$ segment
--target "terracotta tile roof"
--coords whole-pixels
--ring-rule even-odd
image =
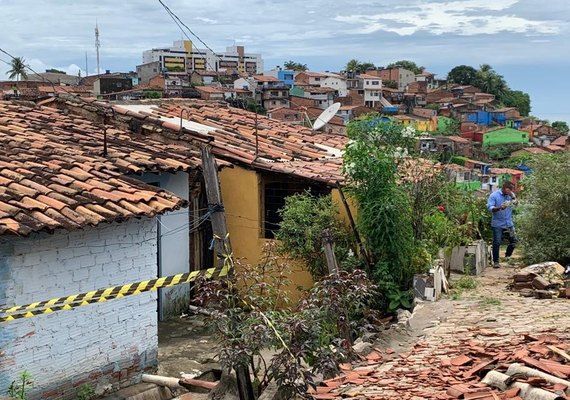
[[[323,87],[311,85],[301,85],[297,84],[294,86],[301,88],[306,92],[318,94],[322,94],[331,93],[338,91],[339,90],[334,88],[328,87]]]
[[[523,175],[524,173],[523,171],[519,170],[512,169],[506,168],[491,168],[490,171],[491,174],[500,174],[519,175]]]
[[[567,136],[560,136],[553,141],[552,140],[551,145],[564,147],[565,146],[570,142],[569,137]]]
[[[83,118],[67,115],[57,109],[46,107],[35,107],[9,102],[0,102],[0,234],[28,235],[33,232],[60,229],[75,229],[104,222],[121,221],[131,217],[151,216],[178,208],[183,205],[184,201],[160,189],[124,176],[124,174],[148,171],[167,171],[188,170],[194,167],[194,159],[183,146],[170,146],[147,138],[139,139],[117,129],[108,129],[108,157],[101,157],[103,135],[102,128]]]
[[[159,102],[152,106],[152,113],[128,111],[128,115],[148,120],[149,116],[167,118],[179,118],[182,113],[184,121],[199,124],[208,130],[207,134],[196,135],[196,140],[204,140],[204,136],[211,140],[212,151],[218,158],[254,168],[284,173],[303,178],[312,179],[331,184],[339,180],[340,163],[330,161],[339,157],[347,142],[346,136],[317,132],[301,126],[288,124],[237,108],[232,108],[220,103],[195,100],[175,102]],[[310,163],[318,161],[314,167],[323,173],[317,174],[311,171]],[[127,105],[117,105],[121,108],[128,109]],[[256,152],[256,130],[258,147]],[[190,135],[195,133],[188,131]]]
[[[548,153],[547,151],[541,148],[533,147],[527,147],[520,150],[513,152],[516,153],[523,152],[527,152],[533,154],[544,154]]]
[[[564,150],[563,147],[551,144],[552,145],[543,146],[547,149],[552,152],[560,152]]]
[[[253,76],[253,79],[258,82],[281,82],[279,79],[273,76],[260,75],[257,75]]]
[[[227,92],[232,92],[235,90],[233,89],[226,89],[218,87],[208,86],[198,86],[194,87],[200,92],[208,93],[212,93],[223,94]]]
[[[377,76],[366,74],[362,74],[358,75],[358,77],[364,79],[377,80],[381,80],[383,79],[378,76]]]
[[[458,136],[447,136],[448,139],[452,141],[457,143],[461,143],[466,144],[471,143],[471,140]]]

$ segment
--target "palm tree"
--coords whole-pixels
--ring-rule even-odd
[[[16,78],[17,83],[21,79],[19,78],[27,79],[27,76],[25,60],[21,57],[15,57],[14,59],[13,57],[11,64],[11,69],[5,74],[8,74],[10,79],[12,79]]]

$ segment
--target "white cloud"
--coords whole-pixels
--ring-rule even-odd
[[[208,24],[217,24],[218,22],[218,21],[213,19],[202,17],[195,17],[194,19],[205,23]]]
[[[520,0],[497,0],[493,1],[483,0],[459,0],[446,2],[425,2],[399,6],[380,14],[367,14],[341,15],[334,17],[336,21],[360,26],[350,31],[357,34],[369,34],[381,31],[392,32],[402,36],[409,36],[421,32],[425,32],[437,35],[449,34],[464,35],[496,34],[506,32],[523,33],[552,34],[560,33],[562,24],[560,21],[533,20],[507,13],[510,8],[517,4]]]

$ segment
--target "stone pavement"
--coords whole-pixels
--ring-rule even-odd
[[[479,284],[476,289],[462,291],[460,298],[449,296],[435,303],[422,303],[417,309],[409,322],[408,330],[392,341],[394,348],[383,348],[379,346],[366,359],[352,365],[344,365],[344,375],[325,382],[313,395],[315,399],[324,400],[337,398],[398,399],[447,399],[458,398],[446,394],[450,386],[462,384],[468,381],[480,386],[476,361],[487,360],[506,363],[544,348],[544,344],[554,343],[567,351],[570,344],[570,299],[540,299],[521,297],[519,293],[506,290],[517,268],[503,264],[501,269],[488,268],[481,276],[475,278]]]

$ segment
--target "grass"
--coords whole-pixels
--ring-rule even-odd
[[[452,287],[449,291],[449,298],[452,300],[460,300],[465,291],[470,290],[476,289],[478,285],[477,280],[472,276],[467,275],[463,275],[462,277],[455,282],[452,283]]]
[[[452,285],[456,288],[464,290],[471,290],[477,288],[478,284],[478,283],[474,277],[464,275],[456,282]]]
[[[491,297],[486,297],[479,302],[480,306],[484,307],[489,306],[499,306],[502,304],[500,299],[495,298]]]

